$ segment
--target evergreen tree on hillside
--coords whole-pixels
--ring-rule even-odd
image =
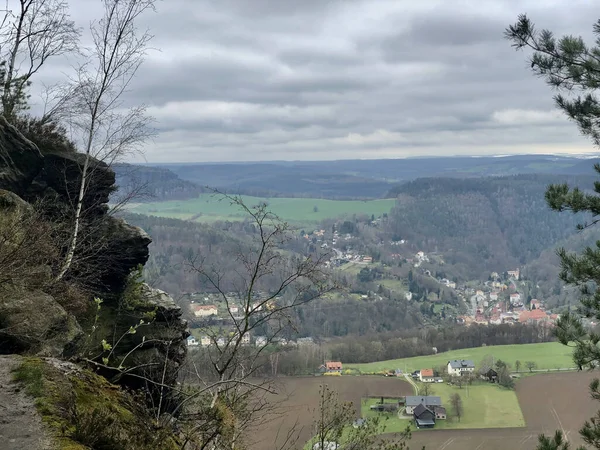
[[[583,135],[590,137],[596,146],[600,146],[600,104],[596,92],[600,86],[600,19],[594,24],[593,30],[596,40],[593,46],[587,45],[581,37],[571,36],[555,37],[550,30],[537,30],[526,15],[520,15],[517,22],[506,29],[505,36],[516,49],[528,49],[534,51],[530,61],[533,72],[559,91],[555,98],[556,106],[576,123]],[[588,247],[580,255],[569,253],[564,249],[557,250],[561,263],[560,277],[565,283],[578,286],[581,290],[581,305],[577,313],[570,312],[562,316],[557,324],[556,333],[562,344],[574,346],[573,358],[579,368],[597,368],[600,364],[600,334],[587,329],[582,322],[582,317],[600,319],[600,240],[595,247]],[[582,229],[593,225],[600,221],[600,180],[594,183],[594,193],[586,193],[576,187],[572,188],[565,184],[549,186],[545,195],[548,205],[555,211],[585,212],[593,216],[592,222],[580,224],[577,228]],[[600,413],[585,423],[580,431],[583,440],[593,448],[600,448]],[[562,433],[558,430],[553,437],[540,436],[538,450],[567,450],[569,445]],[[600,400],[600,382],[597,378],[589,385],[593,399]],[[600,165],[596,164],[594,169],[600,174]]]

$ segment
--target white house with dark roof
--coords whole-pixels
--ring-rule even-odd
[[[414,410],[417,406],[421,404],[428,408],[432,408],[437,406],[441,406],[441,398],[438,396],[406,396],[405,401],[405,408],[406,414],[413,414]]]
[[[460,376],[466,373],[470,373],[474,372],[475,368],[474,362],[471,360],[452,360],[448,362],[447,370],[449,375],[454,376]]]

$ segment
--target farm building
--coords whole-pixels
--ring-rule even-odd
[[[432,408],[436,406],[441,406],[441,398],[438,396],[406,396],[405,403],[405,408],[406,414],[413,414],[414,410],[418,405],[422,404],[427,407]]]
[[[420,404],[414,409],[413,414],[414,420],[417,428],[433,428],[435,424],[435,413],[430,409],[422,404]]]
[[[459,376],[465,373],[470,373],[475,370],[475,366],[473,360],[452,360],[448,362],[447,370],[449,375],[455,376]]]
[[[433,382],[435,381],[433,369],[422,369],[419,374],[419,378],[421,382]]]
[[[481,379],[482,378],[491,382],[496,382],[498,378],[498,373],[494,369],[490,368],[487,372],[481,375]]]
[[[434,415],[435,413],[435,419],[438,420],[442,420],[447,418],[446,410],[444,407],[440,406],[434,406],[433,409]]]

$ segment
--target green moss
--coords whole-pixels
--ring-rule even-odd
[[[60,449],[90,449],[106,450],[116,448],[136,450],[172,450],[178,448],[176,440],[169,429],[154,427],[152,418],[141,402],[137,401],[130,395],[89,370],[69,368],[65,370],[39,358],[27,358],[13,373],[13,379],[23,385],[26,393],[35,399],[36,406],[44,422],[54,435]]]

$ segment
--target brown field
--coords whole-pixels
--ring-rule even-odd
[[[314,434],[312,429],[314,412],[318,405],[320,384],[324,383],[339,393],[340,401],[352,401],[356,407],[356,418],[360,417],[360,410],[361,398],[371,395],[394,396],[411,395],[413,391],[409,383],[396,378],[372,377],[367,376],[359,377],[343,377],[294,377],[278,379],[275,386],[279,394],[275,396],[267,396],[269,401],[275,400],[276,404],[268,421],[258,426],[250,433],[253,439],[252,450],[266,450],[280,448],[281,444],[286,441],[291,429],[295,427],[293,437],[297,443],[296,448],[300,449]]]
[[[550,434],[559,429],[564,431],[573,449],[582,443],[578,431],[584,422],[595,414],[600,405],[589,397],[589,383],[598,373],[578,372],[576,373],[544,374],[528,377],[518,381],[516,389],[519,401],[526,423],[526,428],[516,428],[464,430],[432,430],[413,432],[410,448],[419,449],[424,445],[429,450],[504,450],[508,448],[516,450],[534,450],[537,443],[537,436],[541,433]],[[353,401],[357,408],[358,418],[361,398],[370,395],[398,396],[412,394],[411,386],[404,381],[393,378],[369,377],[335,377],[328,378],[309,377],[305,378],[281,378],[277,383],[280,394],[269,399],[279,398],[282,402],[272,410],[275,419],[257,427],[252,434],[256,441],[251,450],[263,450],[280,448],[274,442],[282,443],[291,428],[296,426],[297,448],[301,449],[304,444],[312,435],[313,414],[318,401],[319,386],[323,381],[338,391],[342,400]]]

